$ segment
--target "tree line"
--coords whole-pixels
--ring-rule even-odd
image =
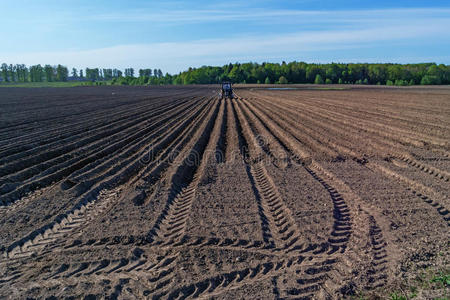
[[[43,66],[39,64],[28,67],[24,64],[10,64],[2,63],[0,67],[0,81],[5,82],[63,82],[71,80],[86,81],[93,81],[91,82],[117,80],[118,83],[137,84],[143,80],[136,80],[135,74],[133,68],[126,68],[123,73],[120,69],[116,69],[89,68],[78,70],[73,67],[69,75],[68,67],[59,64],[58,66],[46,65]],[[159,79],[165,77],[160,69],[139,69],[139,78],[152,77]],[[147,82],[152,80],[146,80],[142,83],[147,85]]]
[[[300,62],[280,63],[242,63],[228,64],[221,67],[215,66],[203,66],[199,68],[190,68],[183,72],[173,75],[167,73],[164,75],[161,69],[139,69],[136,75],[133,68],[126,68],[123,72],[118,69],[87,68],[83,70],[72,69],[70,76],[67,67],[60,65],[55,66],[47,65],[35,65],[28,68],[23,64],[14,65],[3,63],[0,69],[0,80],[8,82],[44,82],[76,80],[123,85],[202,84],[214,84],[229,80],[234,83],[281,84],[298,83],[333,84],[362,84],[395,85],[401,86],[422,84],[429,85],[450,84],[450,65],[430,63],[412,64],[379,64],[357,63],[345,64],[341,63],[319,64]]]
[[[59,82],[68,80],[69,74],[67,67],[60,65],[55,66],[47,65],[43,66],[39,65],[30,66],[30,68],[23,64],[15,64],[17,65],[3,63],[0,67],[0,77],[1,81],[8,82],[41,82],[45,81],[50,82]]]
[[[421,84],[425,85],[450,84],[450,65],[430,63],[412,64],[369,64],[365,63],[345,64],[336,63],[324,64],[313,64],[301,62],[280,63],[259,63],[230,64],[219,67],[204,66],[200,68],[192,68],[173,77],[173,84],[206,84],[222,82],[226,80],[236,83],[281,84],[296,83],[335,84],[367,84],[390,85],[414,85]]]

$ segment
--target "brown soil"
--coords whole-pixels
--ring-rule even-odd
[[[174,299],[197,298],[235,299],[317,299],[414,297],[428,299],[449,297],[450,250],[450,87],[403,88],[353,87],[343,90],[322,90],[301,86],[296,90],[267,90],[257,86],[239,86],[234,100],[218,100],[216,86],[190,87],[94,87],[50,89],[0,88],[0,298],[135,299]]]

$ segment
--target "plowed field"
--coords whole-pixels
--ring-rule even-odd
[[[174,299],[197,298],[234,299],[339,299],[344,297],[387,298],[393,293],[428,298],[449,296],[449,285],[438,279],[449,275],[450,243],[450,87],[414,88],[353,87],[343,90],[323,90],[307,87],[291,90],[270,90],[251,86],[236,88],[237,99],[219,100],[216,86],[186,87],[93,87],[50,89],[0,88],[0,297],[17,299],[50,297],[76,299]]]

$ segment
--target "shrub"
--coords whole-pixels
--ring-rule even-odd
[[[402,79],[398,79],[396,80],[395,81],[395,85],[398,86],[406,86],[408,84],[407,81],[401,80]]]
[[[391,86],[395,85],[394,84],[391,80],[387,80],[386,85]]]
[[[436,85],[441,84],[441,81],[439,77],[434,75],[425,75],[422,79],[421,81],[421,85]]]
[[[363,84],[369,84],[368,80],[366,77],[363,82]]]
[[[265,84],[271,84],[271,82],[269,78],[270,77],[266,77],[265,82]]]
[[[279,84],[288,84],[288,80],[283,76],[282,75],[279,79]]]
[[[317,84],[323,84],[324,82],[320,74],[317,74],[315,78],[315,79],[314,83]]]
[[[332,80],[328,78],[327,78],[325,82],[327,84],[332,84]]]
[[[339,77],[338,84],[343,84],[343,80],[340,78]]]

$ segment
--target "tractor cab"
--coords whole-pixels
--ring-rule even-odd
[[[221,96],[222,100],[224,98],[233,99],[233,93],[232,86],[231,82],[224,82],[222,83],[221,92]]]

